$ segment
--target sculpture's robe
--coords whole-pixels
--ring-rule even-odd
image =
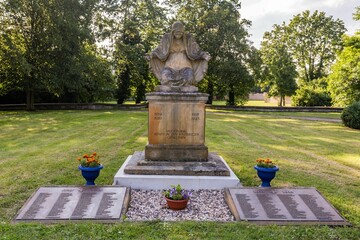
[[[193,85],[202,80],[207,70],[208,62],[204,59],[207,53],[200,50],[200,48],[193,38],[190,34],[185,33],[182,39],[185,47],[186,56],[190,60],[193,73],[193,82],[188,82],[187,85]],[[171,81],[167,81],[170,79],[163,79],[162,71],[164,70],[166,62],[168,59],[170,53],[171,55],[171,47],[174,41],[174,37],[172,33],[168,33],[163,36],[158,47],[151,53],[150,64],[151,69],[155,76],[160,80],[162,84],[172,84]],[[175,70],[180,70],[181,73],[180,68]]]

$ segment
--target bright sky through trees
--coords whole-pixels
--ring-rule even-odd
[[[353,20],[352,16],[355,11],[355,6],[360,6],[360,2],[357,0],[316,0],[318,1],[310,0],[265,0],[242,0],[241,17],[252,21],[252,26],[249,31],[252,35],[250,40],[254,42],[254,46],[258,48],[263,37],[264,31],[271,31],[273,24],[281,24],[284,20],[287,24],[293,16],[307,10],[313,11],[317,10],[325,12],[329,16],[333,16],[334,20],[338,18],[344,21],[347,30],[347,34],[354,34],[355,30],[360,28],[360,23]]]

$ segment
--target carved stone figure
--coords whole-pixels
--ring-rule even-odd
[[[190,34],[185,32],[184,25],[178,21],[172,25],[172,31],[164,35],[159,45],[155,50],[151,52],[149,57],[151,70],[157,78],[161,81],[161,85],[169,87],[164,89],[170,89],[173,87],[182,87],[193,86],[203,79],[205,73],[206,73],[210,56],[207,52],[202,51],[194,39]]]

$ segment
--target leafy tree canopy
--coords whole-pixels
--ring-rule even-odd
[[[247,29],[252,25],[250,21],[241,18],[240,13],[241,6],[240,1],[232,0],[217,0],[207,1],[195,0],[189,1],[169,0],[165,2],[174,10],[175,14],[174,19],[182,21],[185,25],[187,31],[195,35],[195,37],[202,49],[210,53],[212,58],[209,64],[207,77],[199,87],[211,95],[208,103],[211,103],[213,95],[228,95],[228,104],[233,105],[246,101],[249,93],[254,85],[254,80],[253,73],[249,68],[254,62],[253,57],[255,57],[254,51],[248,39],[249,35]]]
[[[270,32],[266,32],[264,35],[264,39],[261,44],[261,56],[263,63],[263,74],[260,83],[263,89],[268,91],[269,96],[280,96],[280,100],[279,105],[284,107],[285,103],[285,96],[290,96],[294,94],[296,89],[296,83],[295,79],[297,75],[296,67],[289,53],[286,45],[284,39],[286,38],[285,29],[278,25],[274,25],[274,29]]]
[[[286,44],[288,45],[293,58],[296,62],[300,78],[301,79],[307,82],[327,75],[330,67],[336,58],[336,52],[342,50],[342,36],[346,30],[343,21],[339,19],[334,20],[331,16],[326,16],[325,12],[316,11],[312,14],[307,10],[295,16],[294,16],[288,25],[283,24],[287,34]]]

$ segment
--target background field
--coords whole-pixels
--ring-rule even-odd
[[[245,223],[181,222],[172,223],[159,221],[140,223],[125,222],[111,225],[90,223],[46,225],[38,224],[9,224],[17,211],[38,187],[46,185],[81,185],[85,182],[77,168],[77,157],[85,153],[98,152],[105,167],[96,183],[100,185],[111,185],[115,174],[127,157],[136,150],[143,150],[147,142],[147,111],[112,111],[40,111],[32,113],[24,112],[0,112],[0,239],[59,239],[102,239],[106,238],[127,239],[200,239],[204,238],[217,239],[221,238],[230,239],[360,239],[360,131],[347,128],[336,122],[312,121],[303,119],[309,117],[339,119],[339,113],[264,113],[221,111],[207,111],[206,128],[206,143],[210,151],[218,152],[229,164],[244,186],[258,186],[260,182],[253,167],[258,157],[272,158],[281,168],[272,184],[276,187],[290,187],[294,186],[315,187],[326,197],[354,227],[348,228],[341,227],[337,228],[310,226],[256,226]]]

